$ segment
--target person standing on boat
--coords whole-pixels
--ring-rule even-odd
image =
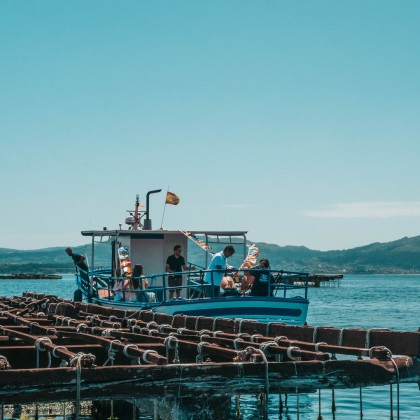
[[[274,278],[270,272],[270,264],[268,259],[262,258],[257,266],[252,267],[251,274],[254,278],[250,294],[252,296],[272,296],[274,287]],[[270,286],[270,292],[269,289],[269,284]]]
[[[219,270],[217,271],[207,271],[204,276],[204,280],[206,283],[213,284],[214,288],[214,292],[213,293],[214,297],[218,297],[220,294],[220,284],[224,276],[224,273],[227,267],[227,258],[231,257],[235,252],[235,248],[231,245],[227,245],[224,250],[219,252],[214,255],[211,261],[207,270]]]
[[[74,253],[73,252],[71,248],[66,248],[65,252],[72,258],[75,265],[81,269],[85,271],[88,271],[88,267],[85,262],[85,257],[82,255]]]
[[[169,273],[179,273],[183,271],[191,270],[195,270],[195,267],[193,266],[189,268],[186,265],[185,260],[183,256],[181,256],[181,245],[175,245],[173,249],[174,253],[167,258],[166,264],[165,271]],[[182,287],[183,278],[181,274],[176,274],[168,277],[168,283],[169,287]],[[180,298],[181,289],[170,289],[169,292],[169,299],[173,299],[174,291],[176,294],[176,298]]]

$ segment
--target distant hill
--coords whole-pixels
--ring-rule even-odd
[[[346,250],[324,251],[312,250],[303,246],[282,246],[265,243],[257,243],[261,256],[269,259],[272,266],[294,271],[304,271],[312,273],[378,273],[420,273],[420,236],[416,236],[385,243],[376,243]],[[74,267],[72,261],[64,251],[65,247],[54,247],[36,250],[20,250],[0,248],[0,273],[4,274],[19,273],[42,273],[49,274],[74,272]],[[95,266],[107,266],[110,256],[110,247],[106,244],[98,244],[95,250]],[[197,264],[204,265],[204,252],[192,242],[189,248],[189,261]],[[85,254],[90,258],[90,244],[72,248],[74,252]],[[235,257],[230,261],[232,265],[238,265],[241,261],[239,249]],[[214,249],[215,253],[220,250]]]

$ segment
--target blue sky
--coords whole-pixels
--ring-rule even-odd
[[[320,250],[343,249],[420,234],[420,181],[418,165],[420,153],[420,3],[416,1],[231,1],[145,1],[4,1],[0,2],[0,126],[1,166],[0,247],[26,249],[83,244],[80,230],[118,226],[126,217],[125,211],[132,208],[137,192],[143,201],[148,190],[168,188],[180,196],[180,205],[166,207],[163,229],[249,230],[248,239],[282,245],[303,245]],[[160,228],[165,197],[163,193],[151,197],[151,216],[154,228]]]

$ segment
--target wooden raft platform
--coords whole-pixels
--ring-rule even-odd
[[[390,384],[420,382],[420,332],[400,332],[385,330],[339,329],[330,327],[290,326],[278,323],[265,324],[250,320],[215,319],[206,317],[171,316],[149,311],[126,311],[70,301],[47,295],[25,293],[22,297],[0,297],[0,399],[4,404],[31,402],[113,398],[137,395],[144,397],[176,395],[192,396],[208,392],[213,395],[282,392],[309,392],[326,388],[348,388]]]

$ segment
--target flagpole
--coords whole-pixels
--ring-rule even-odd
[[[167,203],[166,200],[166,198],[167,194],[165,197],[165,203],[163,213],[161,222],[161,226],[160,228],[162,231],[164,217]],[[169,192],[169,184],[168,187],[167,192]]]

